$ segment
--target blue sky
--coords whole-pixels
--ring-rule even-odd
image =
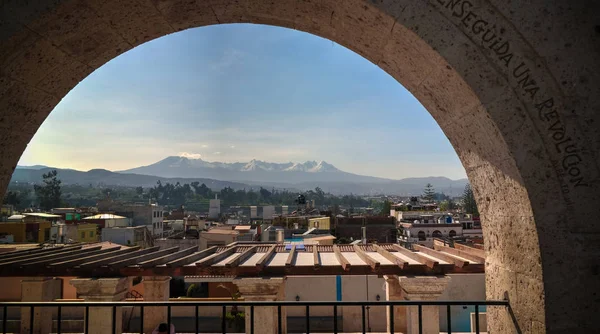
[[[437,124],[419,102],[400,84],[379,68],[355,53],[331,41],[295,30],[260,25],[234,24],[190,29],[146,43],[112,60],[86,78],[63,99],[40,128],[20,160],[19,165],[41,164],[85,170],[96,168],[119,170],[149,164],[171,155],[185,155],[211,161],[248,161],[254,158],[272,162],[324,160],[347,172],[391,178],[426,176],[446,176],[454,179],[465,177],[465,172],[454,150]]]

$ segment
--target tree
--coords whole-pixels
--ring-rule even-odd
[[[260,187],[260,196],[261,196],[263,200],[269,200],[272,194],[271,192],[264,188]]]
[[[441,202],[440,201],[439,209],[442,211],[450,211],[456,209],[456,205],[452,199],[448,199]]]
[[[433,202],[433,201],[435,197],[435,190],[432,184],[428,183],[425,187],[424,190],[422,198],[427,202]]]
[[[12,191],[8,191],[5,196],[3,202],[5,204],[7,204],[12,205],[16,207],[19,203],[20,205],[19,193],[17,192]]]
[[[34,190],[39,202],[40,206],[43,210],[49,210],[56,207],[59,207],[61,203],[61,180],[57,176],[57,171],[53,170],[43,175],[43,185],[35,185]]]
[[[320,187],[316,187],[314,192],[315,192],[314,196],[316,201],[318,205],[323,205],[325,201],[325,193]]]
[[[469,183],[465,186],[465,188],[462,199],[463,201],[463,208],[466,213],[471,214],[475,216],[479,216],[479,213],[473,192]]]
[[[382,208],[382,210],[381,214],[385,216],[389,216],[390,214],[391,208],[392,206],[392,202],[388,200],[384,200]]]

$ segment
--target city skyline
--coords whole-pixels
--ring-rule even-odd
[[[444,176],[454,179],[465,178],[465,172],[447,138],[429,114],[413,96],[396,81],[376,66],[353,52],[328,40],[294,30],[258,25],[234,24],[190,29],[149,42],[114,59],[93,73],[69,93],[49,116],[23,154],[19,165],[47,165],[60,168],[121,170],[151,164],[168,156],[181,155],[208,161],[245,162],[254,159],[271,162],[301,162],[309,160],[324,160],[347,172],[396,179],[427,176]]]

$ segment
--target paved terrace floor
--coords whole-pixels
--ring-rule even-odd
[[[413,251],[395,244],[337,245],[288,245],[268,243],[233,243],[226,246],[216,246],[201,250],[196,246],[186,248],[174,247],[162,249],[155,247],[143,249],[107,243],[99,244],[80,244],[22,250],[0,254],[0,276],[82,276],[94,277],[129,276],[174,276],[207,275],[248,277],[257,276],[316,275],[435,275],[453,273],[483,273],[485,261],[478,250],[471,250],[467,247],[455,248],[438,245],[433,249],[415,245]]]

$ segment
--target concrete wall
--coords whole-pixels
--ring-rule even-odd
[[[237,240],[237,234],[227,234],[213,233],[201,232],[199,239],[200,250],[208,248],[208,245],[212,243],[222,245],[226,245],[233,242]]]
[[[101,241],[108,241],[122,245],[128,245],[132,246],[136,244],[135,235],[135,229],[131,228],[103,228],[101,234]]]

